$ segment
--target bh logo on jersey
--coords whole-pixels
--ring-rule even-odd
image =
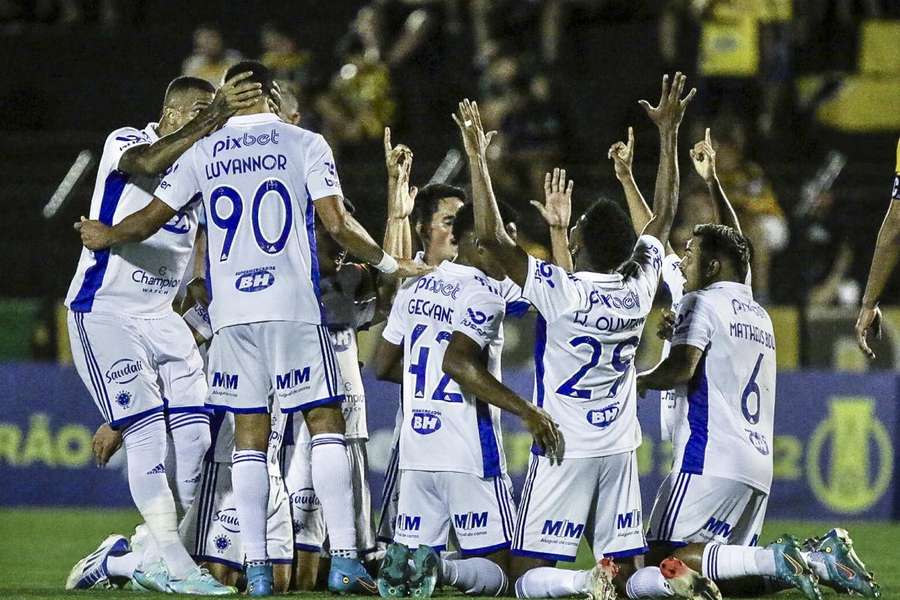
[[[277,145],[279,134],[276,129],[272,129],[270,133],[263,133],[256,135],[245,132],[241,137],[236,137],[226,136],[224,139],[216,141],[213,147],[213,158],[220,151],[244,148],[250,147],[255,145],[262,146],[271,143]]]
[[[488,524],[488,511],[478,512],[473,512],[469,512],[460,514],[453,514],[454,529],[458,531],[468,531],[485,529]]]
[[[320,510],[321,504],[313,488],[308,487],[298,490],[290,495],[290,500],[293,507],[303,512],[310,513]]]
[[[436,432],[441,428],[442,424],[439,411],[423,410],[414,410],[411,422],[411,426],[414,431],[422,435],[427,435]]]
[[[601,408],[588,411],[586,415],[586,420],[592,425],[601,429],[604,429],[613,423],[619,415],[620,409],[619,403],[617,402]]]
[[[139,375],[143,368],[143,361],[127,358],[117,360],[107,371],[105,375],[107,384],[112,383],[125,384],[135,380]]]
[[[225,530],[232,533],[240,533],[240,526],[237,513],[236,508],[227,508],[217,511],[214,515],[212,521],[219,524]]]
[[[266,269],[256,269],[249,271],[240,272],[235,282],[235,287],[238,291],[250,293],[260,291],[268,288],[275,283],[275,274]]]
[[[407,532],[419,531],[421,524],[421,516],[404,514],[398,514],[396,521],[396,529],[400,531]]]

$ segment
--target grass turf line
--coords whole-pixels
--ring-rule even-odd
[[[1,509],[0,519],[3,542],[0,546],[0,599],[46,600],[62,598],[73,600],[133,600],[158,596],[121,591],[65,592],[62,587],[69,570],[75,562],[93,550],[104,537],[113,531],[129,536],[140,519],[136,512],[123,510],[74,509]],[[900,552],[897,547],[900,536],[900,523],[885,523],[849,522],[844,524],[852,533],[857,551],[870,569],[874,570],[882,588],[884,600],[900,600]],[[790,532],[802,538],[823,533],[830,525],[825,523],[773,521],[766,526],[763,537],[766,542],[784,532]],[[585,568],[593,562],[583,544],[576,567]],[[778,593],[779,600],[800,600],[803,596],[794,592]],[[326,593],[310,593],[302,595],[312,599],[333,597]],[[836,597],[829,590],[826,595]],[[182,596],[186,598],[199,598],[195,596]],[[436,595],[450,595],[442,592]]]

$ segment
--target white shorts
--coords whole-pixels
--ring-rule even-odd
[[[439,552],[445,550],[452,527],[463,556],[484,555],[509,548],[513,531],[516,508],[512,499],[511,482],[507,475],[490,478],[482,478],[466,473],[404,470],[400,482],[400,493],[394,540],[416,549],[419,545],[427,545]]]
[[[341,407],[345,422],[345,436],[346,440],[368,439],[368,435],[365,390],[362,381],[356,337],[356,331],[351,329],[336,331],[331,331],[330,336],[343,382],[343,388],[344,398]]]
[[[244,555],[241,543],[240,529],[232,486],[232,465],[228,463],[205,462],[198,494],[181,523],[179,530],[184,545],[196,560],[223,564],[235,570],[243,570]],[[274,563],[291,564],[293,559],[291,516],[288,499],[281,477],[270,475],[270,487],[266,533],[268,558]]]
[[[207,389],[202,359],[190,330],[182,318],[173,312],[160,318],[148,319],[103,313],[81,313],[69,311],[67,321],[73,359],[76,369],[104,418],[114,428],[122,428],[147,415],[168,408],[170,412],[205,412]]]
[[[653,505],[647,536],[650,541],[668,542],[677,545],[714,542],[737,545],[755,545],[761,532],[767,506],[768,494],[744,483],[723,478],[694,474],[673,472],[668,475],[661,485]]]
[[[644,553],[647,549],[643,531],[638,467],[635,451],[610,456],[587,458],[566,458],[559,464],[552,464],[547,457],[532,455],[523,490],[512,550],[517,555],[571,562],[575,560],[580,540],[584,536],[598,559],[602,557],[621,558]]]
[[[401,472],[399,468],[399,440],[395,439],[389,461],[385,471],[382,493],[381,507],[377,533],[377,542],[388,543],[393,541],[395,533],[396,519],[398,512],[399,495],[400,485],[399,486]]]
[[[228,326],[217,331],[210,345],[208,375],[210,391],[208,405],[237,413],[268,413],[270,389],[274,392],[282,411],[287,413],[342,402],[344,398],[342,381],[327,328],[321,326],[289,321],[270,321]]]

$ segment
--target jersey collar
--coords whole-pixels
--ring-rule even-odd
[[[581,279],[593,282],[602,283],[616,283],[621,282],[623,278],[620,273],[600,273],[585,271],[580,272],[576,272],[575,276]]]
[[[275,113],[256,113],[252,114],[235,116],[230,117],[226,123],[226,126],[243,126],[282,121]]]
[[[458,264],[447,260],[445,260],[439,265],[439,269],[453,275],[460,276],[480,276],[486,278],[488,277],[479,269],[475,267]]]

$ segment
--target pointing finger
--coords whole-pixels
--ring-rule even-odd
[[[391,144],[391,132],[390,127],[385,127],[383,141],[384,139],[384,148],[386,152],[390,152],[392,147]]]
[[[710,148],[712,146],[711,137],[711,132],[710,128],[706,128],[705,133],[705,142],[710,145]]]
[[[627,146],[628,148],[632,148],[634,144],[634,138],[633,127],[629,126],[628,129],[628,138]]]

